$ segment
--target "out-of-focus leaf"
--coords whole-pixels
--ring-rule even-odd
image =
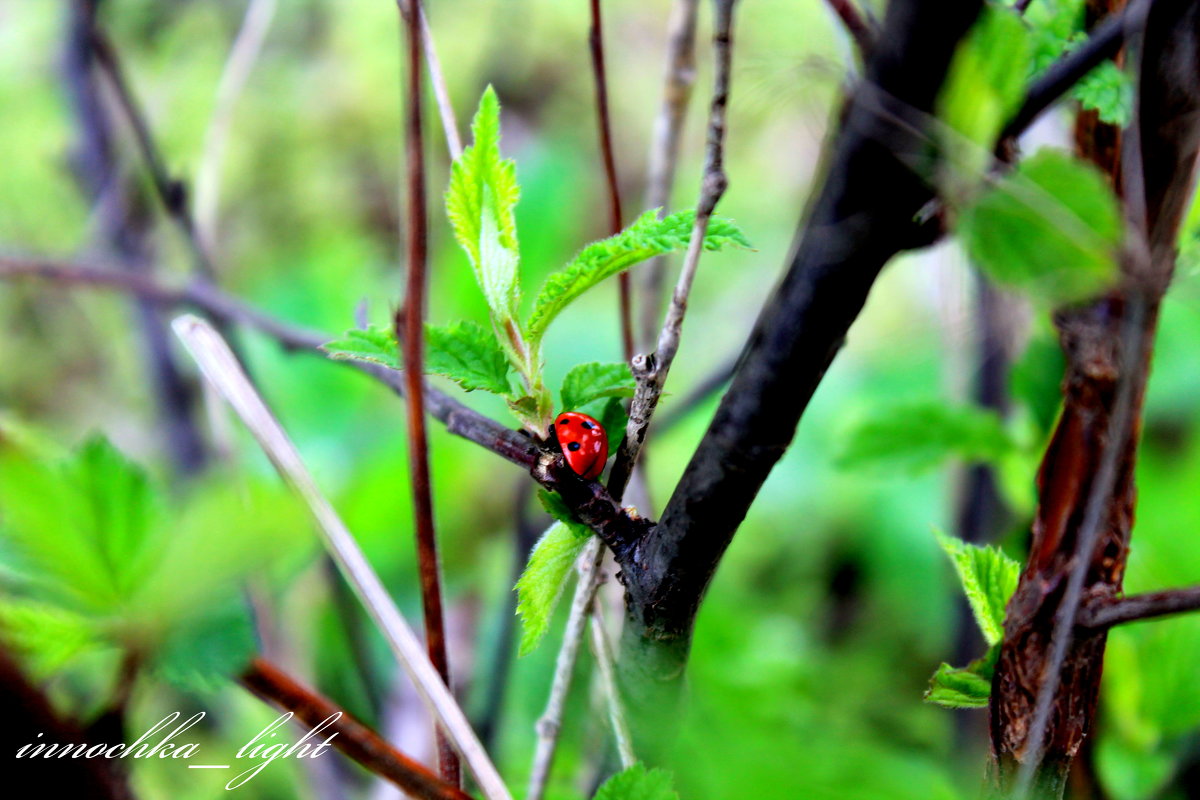
[[[57,603],[84,612],[102,613],[117,609],[144,575],[157,543],[148,541],[148,533],[160,520],[161,506],[145,474],[103,439],[91,439],[66,460],[41,461],[19,455],[7,456],[0,468],[0,530],[6,546],[0,549],[9,559],[7,566]]]
[[[934,401],[886,406],[860,421],[848,431],[837,461],[842,468],[855,469],[867,467],[908,472],[918,472],[938,466],[947,458],[956,457],[969,461],[995,462],[1013,451],[1015,445],[995,412],[972,406],[953,407]]]
[[[348,330],[339,338],[323,344],[322,348],[331,358],[339,360],[360,360],[382,364],[393,369],[402,369],[397,343],[393,331],[380,326],[372,325],[365,330],[355,329]]]
[[[479,389],[503,395],[509,393],[510,386],[508,378],[509,364],[507,357],[492,334],[476,323],[465,320],[443,327],[427,325],[425,330],[427,345],[426,371],[451,378],[468,391]]]
[[[947,142],[957,167],[973,180],[982,174],[991,160],[991,154],[999,131],[1016,109],[1023,95],[1032,52],[1028,28],[1012,9],[988,3],[965,39],[958,46],[938,102],[939,117],[956,135]]]
[[[188,625],[175,628],[170,631],[158,652],[153,668],[160,676],[183,690],[205,692],[216,691],[244,669],[256,652],[257,644],[251,619],[248,610],[240,600],[234,599],[220,604],[216,610],[210,611]]]
[[[446,197],[446,208],[457,240],[467,254],[493,317],[502,321],[515,319],[519,299],[518,270],[519,259],[514,210],[519,194],[514,162],[500,158],[500,104],[494,91],[490,85],[482,96],[472,126],[474,142],[452,166],[450,182]]]
[[[595,795],[593,800],[679,800],[679,794],[674,790],[672,774],[662,769],[648,769],[639,762],[608,779],[599,789]]]
[[[622,232],[587,246],[563,269],[549,276],[540,290],[526,328],[530,341],[539,343],[552,320],[573,301],[598,283],[654,256],[686,248],[690,239],[695,217],[694,210],[678,212],[659,219],[656,209],[645,213]],[[704,250],[716,251],[731,246],[749,248],[750,244],[738,227],[728,219],[715,216],[710,219],[704,242]]]
[[[939,544],[950,559],[957,573],[976,620],[988,644],[995,645],[1002,640],[1006,606],[1017,586],[1020,573],[1020,564],[997,548],[976,546],[935,531],[935,535]]]
[[[980,708],[987,707],[990,695],[991,684],[995,665],[999,652],[999,646],[995,645],[989,650],[988,654],[962,668],[955,668],[945,663],[941,664],[930,680],[930,685],[924,696],[924,701],[949,708]]]
[[[94,621],[61,607],[17,597],[0,598],[0,639],[7,648],[21,655],[35,678],[43,679],[61,668],[80,652],[104,643]]]
[[[1094,167],[1058,151],[1043,149],[1000,179],[962,212],[957,229],[971,260],[1001,284],[1018,288],[1053,305],[1075,301],[1097,294],[1116,280],[1117,271],[1116,257],[1122,231],[1117,202],[1106,181]]]
[[[563,411],[576,411],[596,400],[607,398],[632,397],[635,389],[635,382],[629,365],[623,362],[605,363],[592,362],[577,365],[568,371],[563,381],[560,392]]]

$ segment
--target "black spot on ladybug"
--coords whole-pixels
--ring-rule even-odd
[[[570,421],[569,419],[565,418],[559,421],[560,426],[561,425],[569,425]]]
[[[589,430],[593,428],[594,426],[590,423],[586,421],[581,422],[581,424],[584,429],[588,429]]]
[[[570,442],[568,445],[568,449],[573,452],[579,450],[582,445],[578,442]]]

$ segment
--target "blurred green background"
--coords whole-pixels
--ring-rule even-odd
[[[690,669],[689,706],[673,761],[677,787],[684,798],[947,798],[975,794],[983,776],[986,712],[949,712],[921,703],[928,678],[940,662],[973,657],[956,582],[930,528],[953,531],[964,466],[941,449],[919,459],[902,407],[960,408],[977,376],[974,280],[957,249],[949,245],[890,265],[722,564],[699,617]],[[282,318],[333,333],[353,326],[356,306],[375,322],[386,322],[402,286],[400,30],[395,5],[385,0],[281,0],[232,119],[213,246],[221,287]],[[408,752],[428,759],[429,741],[417,702],[369,625],[340,598],[304,516],[236,423],[232,451],[189,487],[171,473],[129,298],[99,291],[0,283],[0,411],[68,447],[99,431],[163,482],[168,502],[205,506],[213,548],[271,529],[280,575],[250,590],[276,660],[390,735]],[[757,250],[709,256],[702,264],[664,411],[737,353],[782,267],[818,163],[819,148],[849,69],[849,45],[820,1],[753,0],[739,5],[727,163],[731,184],[720,211],[738,222]],[[585,243],[608,232],[587,51],[588,4],[555,0],[443,0],[429,8],[433,32],[462,130],[485,84],[494,84],[503,105],[504,151],[517,161],[523,282],[528,294]],[[450,610],[451,656],[459,692],[476,720],[485,716],[502,662],[512,662],[494,721],[494,755],[515,789],[524,785],[564,616],[534,655],[518,660],[503,643],[517,539],[520,470],[433,426],[435,501]],[[251,331],[240,338],[252,374],[410,619],[419,615],[402,403],[359,374],[309,355],[289,355]],[[0,0],[0,251],[74,258],[103,254],[94,211],[68,166],[78,129],[62,83],[67,3]],[[1185,797],[1200,765],[1200,618],[1125,627],[1111,635],[1098,734],[1083,769],[1113,798]],[[1136,591],[1200,582],[1199,419],[1200,282],[1195,263],[1185,263],[1166,305],[1148,400],[1128,589]],[[173,173],[190,183],[199,169],[218,82],[246,5],[222,0],[105,0],[100,11]],[[641,209],[652,122],[660,101],[669,1],[610,0],[604,4],[616,156],[629,222]],[[1053,421],[1059,367],[1046,308],[1009,299],[1010,348],[1016,363],[1009,428],[1015,446],[999,464],[1011,515],[1002,543],[1019,559],[1032,507],[1037,454]],[[277,714],[229,682],[187,687],[147,674],[134,688],[129,730],[141,731],[173,709],[208,709],[205,748],[230,753]],[[431,196],[431,320],[484,319],[485,307],[440,207],[449,159],[431,106],[427,125]],[[589,687],[590,658],[583,658],[550,796],[583,797],[599,770],[613,767],[602,708]],[[618,360],[615,281],[589,294],[556,325],[545,345],[551,383],[577,362]],[[323,778],[293,761],[274,763],[239,792],[255,798],[325,797],[332,779],[356,797],[385,797],[360,769],[331,761]],[[652,517],[660,510],[715,407],[715,395],[653,440],[647,453]],[[101,708],[115,667],[113,654],[101,648],[42,675],[60,705],[85,717]],[[703,152],[703,113],[710,84],[709,8],[702,4],[697,91],[688,118],[672,210],[694,204]],[[216,797],[224,777],[145,760],[132,773],[139,798]],[[190,264],[179,235],[155,209],[154,266],[166,279],[183,280]],[[865,420],[890,432],[901,451],[847,459],[847,444]],[[365,682],[346,630],[347,613],[364,628]],[[137,180],[144,180],[126,128],[119,124],[121,161]],[[502,402],[471,393],[464,402],[509,424]]]

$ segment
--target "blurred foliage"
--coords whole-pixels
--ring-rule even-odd
[[[959,250],[949,245],[899,259],[887,269],[720,567],[700,614],[689,671],[690,700],[670,765],[681,798],[955,798],[976,792],[986,747],[982,732],[921,701],[933,668],[958,657],[965,601],[929,527],[953,531],[963,460],[995,463],[1016,522],[998,544],[1019,558],[1032,512],[1037,455],[1055,419],[1062,361],[1045,312],[1014,301],[1010,415],[1003,421],[963,408],[977,370],[973,279]],[[37,285],[0,285],[2,450],[0,624],[60,708],[87,719],[105,707],[125,653],[135,650],[156,665],[134,687],[128,729],[143,730],[173,710],[205,708],[212,724],[195,732],[206,752],[231,754],[277,714],[227,681],[216,681],[262,644],[250,637],[247,596],[263,641],[281,642],[289,667],[422,759],[430,758],[428,728],[382,643],[314,549],[306,520],[247,436],[213,406],[199,419],[224,454],[206,477],[189,481],[171,475],[137,324],[125,297]],[[378,0],[280,2],[262,54],[234,111],[213,246],[223,287],[274,315],[333,333],[353,328],[360,302],[368,319],[384,320],[400,296],[400,49],[395,4]],[[785,261],[849,64],[851,48],[822,4],[763,0],[740,10],[726,168],[732,183],[720,207],[756,245],[702,260],[663,413],[737,353]],[[429,9],[452,100],[462,119],[489,83],[503,100],[504,154],[514,158],[522,196],[514,209],[524,286],[536,286],[607,230],[588,69],[586,5],[546,0],[448,0]],[[544,644],[522,660],[502,637],[513,611],[515,509],[524,475],[476,446],[434,429],[431,450],[456,685],[477,719],[489,705],[492,680],[507,669],[492,746],[512,786],[525,782],[566,609],[553,611]],[[419,614],[402,406],[384,388],[328,360],[287,353],[249,332],[239,342],[256,380],[404,611]],[[103,254],[95,214],[71,174],[79,127],[62,84],[63,5],[0,0],[0,249],[66,256]],[[1191,214],[1177,283],[1164,306],[1138,469],[1139,510],[1126,582],[1131,592],[1200,582],[1200,508],[1193,500],[1200,473],[1195,345],[1200,339],[1200,220]],[[1094,763],[1106,790],[1118,800],[1179,796],[1198,763],[1200,619],[1182,618],[1121,628],[1111,635]],[[100,10],[172,169],[191,182],[199,169],[218,82],[246,4],[232,0],[106,0]],[[640,208],[670,2],[605,4],[617,164],[631,223]],[[541,342],[547,386],[564,385],[564,402],[583,402],[577,368],[619,359],[615,287],[610,281],[577,298]],[[605,715],[588,690],[591,663],[582,657],[549,797],[578,798],[607,775]],[[431,324],[487,320],[489,308],[445,217],[431,213]],[[650,441],[644,514],[659,512],[716,407],[715,395]],[[699,74],[670,211],[686,210],[697,196],[703,151],[702,109],[711,83],[708,10],[701,15]],[[999,51],[1029,53],[1028,79],[1068,46],[1078,27],[1078,3],[1038,2],[1028,11],[1032,42],[998,42]],[[977,143],[1003,118],[1016,90],[976,52],[977,76],[952,80],[987,107],[960,109],[961,136]],[[223,777],[142,760],[132,774],[138,797],[188,800],[220,796]],[[276,762],[239,792],[253,798],[316,797],[314,776],[292,760]],[[151,234],[158,270],[181,280],[190,262],[177,234],[159,218]],[[429,121],[431,208],[450,177],[441,132]],[[502,398],[430,379],[496,420],[509,414]],[[624,424],[616,387],[580,408],[616,430]],[[1098,74],[1089,91],[1103,111],[1120,79]],[[362,770],[337,768],[357,797],[372,786]],[[124,162],[139,176],[127,135],[119,125]],[[1069,141],[1061,117],[1046,136]],[[964,169],[971,194],[981,177]]]

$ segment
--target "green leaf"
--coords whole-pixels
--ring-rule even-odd
[[[161,520],[162,510],[157,490],[150,483],[144,472],[103,439],[95,438],[87,442],[67,459],[43,461],[16,455],[6,457],[0,467],[0,513],[7,566],[53,602],[80,612],[105,613],[115,611],[139,584],[154,554],[148,534]]]
[[[1020,564],[997,548],[976,546],[935,531],[936,539],[953,564],[976,620],[989,647],[1002,641],[1006,606],[1017,586],[1020,573]]]
[[[556,520],[535,545],[527,565],[515,587],[518,594],[517,613],[522,617],[522,631],[518,655],[524,656],[533,651],[547,630],[554,610],[565,586],[570,573],[581,552],[593,534],[588,527],[576,521],[560,496],[540,489],[538,495],[543,506]]]
[[[228,680],[243,671],[258,650],[252,621],[243,601],[236,599],[224,603],[214,611],[208,612],[188,625],[175,628],[168,634],[153,665],[153,670],[159,677],[186,691],[214,692],[228,685]]]
[[[1115,281],[1117,274],[1116,257],[1122,230],[1116,198],[1097,168],[1055,150],[1043,149],[1001,178],[960,214],[957,229],[973,262],[1001,284],[1021,288],[1056,305],[1083,299],[1098,293]]]
[[[354,329],[347,330],[342,337],[326,343],[321,348],[334,360],[358,360],[378,363],[393,369],[402,369],[397,342],[394,333],[391,329],[371,324],[366,330]]]
[[[995,664],[999,654],[999,645],[991,647],[988,654],[962,668],[955,668],[943,662],[930,680],[930,685],[924,696],[924,701],[948,708],[985,708],[988,704]]]
[[[955,164],[969,176],[980,176],[991,161],[991,153],[1000,130],[1014,112],[1023,96],[1032,54],[1029,30],[1013,10],[988,4],[964,40],[958,46],[938,101],[939,116],[954,133],[947,143]]]
[[[94,623],[86,617],[54,605],[16,597],[0,598],[0,639],[7,648],[21,655],[35,678],[43,679],[60,669],[79,653],[103,643]]]
[[[457,240],[468,256],[477,280],[494,318],[501,320],[515,319],[519,297],[518,276],[519,259],[514,210],[519,194],[514,162],[500,158],[500,106],[494,91],[490,85],[484,92],[472,125],[474,143],[453,164],[446,199],[447,212]]]
[[[1124,127],[1130,123],[1132,116],[1134,90],[1130,76],[1113,62],[1107,61],[1094,69],[1077,84],[1072,93],[1084,109],[1097,111],[1101,121],[1113,125]]]
[[[569,370],[564,378],[560,392],[563,411],[575,411],[592,402],[604,398],[632,397],[635,389],[635,382],[629,364],[622,362],[607,363],[592,362],[577,365]]]
[[[625,431],[628,420],[628,414],[621,399],[616,397],[595,401],[579,409],[598,420],[609,436],[610,448],[615,450]]]
[[[590,536],[580,535],[574,526],[556,521],[543,535],[534,547],[527,565],[515,587],[518,594],[517,612],[523,621],[518,655],[525,656],[534,650],[548,629],[551,617],[574,565]]]
[[[1012,452],[1016,447],[998,415],[992,411],[973,406],[953,407],[934,401],[887,406],[862,419],[845,434],[843,447],[837,458],[838,467],[858,469],[868,467],[890,471],[917,473],[937,466],[950,457],[958,457],[970,462],[996,462]]]
[[[691,236],[694,220],[694,211],[683,211],[658,219],[656,209],[645,213],[621,233],[587,246],[563,269],[549,276],[540,291],[525,331],[533,342],[541,341],[547,327],[563,309],[586,291],[605,279],[621,272],[633,265],[658,255],[686,248]],[[704,249],[714,251],[730,246],[749,248],[750,244],[737,226],[729,220],[715,216],[710,219],[704,242]]]
[[[667,771],[657,768],[648,770],[643,764],[639,762],[608,779],[598,790],[593,800],[679,800],[679,794],[674,790],[672,775]]]
[[[427,325],[425,329],[427,349],[426,371],[451,378],[468,391],[480,389],[506,396],[511,390],[508,378],[509,364],[507,357],[491,333],[478,324],[470,321],[462,321],[443,327]]]

